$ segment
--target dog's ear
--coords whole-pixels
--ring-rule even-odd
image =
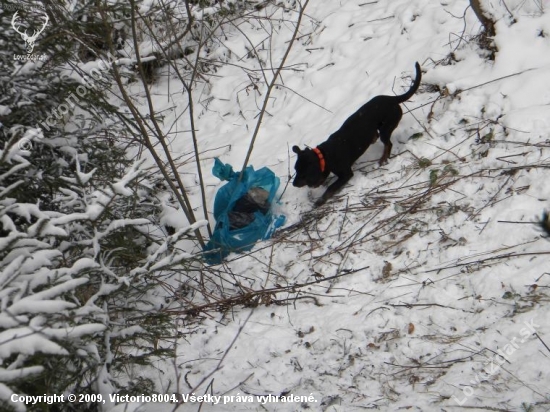
[[[301,151],[299,147],[295,145],[295,146],[292,147],[293,152],[297,154],[299,154]]]

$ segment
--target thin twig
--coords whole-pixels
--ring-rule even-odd
[[[233,347],[235,343],[241,334],[248,322],[254,312],[254,309],[252,309],[244,321],[244,322],[240,327],[233,339],[225,351],[217,364],[214,369],[200,380],[190,392],[191,393],[196,392],[198,388],[212,376],[222,368],[222,365],[225,359]]]
[[[534,334],[545,347],[550,353],[550,348],[548,346],[542,339],[537,332],[534,332]]]

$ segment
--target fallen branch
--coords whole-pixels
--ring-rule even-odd
[[[434,307],[432,306],[438,307],[455,310],[457,310],[468,313],[476,313],[473,311],[469,311],[464,309],[447,306],[436,303],[422,304],[411,304],[405,303],[407,304],[389,304],[389,306],[396,307],[405,307],[409,309],[413,308],[414,307]]]
[[[316,280],[311,282],[303,283],[298,283],[286,286],[278,286],[261,290],[251,291],[221,300],[183,310],[177,309],[164,311],[167,313],[181,315],[185,315],[196,316],[209,310],[219,310],[223,311],[235,306],[240,305],[247,307],[256,307],[262,303],[267,306],[272,303],[277,304],[281,302],[272,297],[277,293],[283,292],[292,293],[300,293],[300,289],[309,286],[314,285],[333,280],[356,273],[369,268],[368,266],[352,270],[343,270],[342,273],[329,277]]]

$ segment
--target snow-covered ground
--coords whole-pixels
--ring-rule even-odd
[[[286,225],[273,240],[261,243],[247,256],[231,255],[219,273],[240,275],[241,290],[309,283],[338,275],[342,277],[271,296],[285,304],[245,308],[237,306],[227,313],[211,313],[180,341],[177,368],[164,364],[158,378],[169,392],[222,395],[221,404],[191,402],[178,406],[177,411],[252,410],[256,411],[453,410],[546,411],[550,409],[550,349],[549,299],[550,275],[549,263],[550,245],[533,224],[550,205],[550,2],[536,0],[495,2],[492,10],[498,20],[494,62],[472,38],[481,28],[467,1],[399,0],[311,1],[307,8],[299,39],[289,55],[280,86],[274,90],[250,163],[256,167],[269,166],[281,179],[281,193],[293,172],[295,157],[289,147],[319,144],[361,105],[377,94],[400,94],[410,86],[416,60],[424,68],[421,90],[404,107],[405,114],[393,137],[394,149],[389,164],[381,168],[376,164],[384,146],[378,141],[354,166],[355,176],[336,197],[317,210],[312,203],[325,190],[287,187],[277,208],[288,217]],[[200,102],[197,127],[210,201],[222,183],[210,174],[214,156],[241,169],[265,91],[257,71],[258,91],[241,67],[259,68],[241,32],[234,29],[214,51],[233,63],[221,66],[194,100]],[[264,62],[278,64],[288,44],[297,15],[291,12],[275,14],[281,21],[276,26],[240,25]],[[187,105],[186,97],[174,91],[174,78],[152,85],[158,111],[164,110],[169,125]],[[180,117],[171,144],[174,156],[192,152],[187,116]],[[312,396],[306,402],[258,402],[257,396]],[[187,182],[199,193],[193,167],[181,171]],[[138,410],[173,410],[174,406],[149,404]],[[273,44],[266,40],[273,29]],[[176,214],[165,219],[177,223]]]

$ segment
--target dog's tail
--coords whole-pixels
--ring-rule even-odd
[[[420,66],[418,62],[416,62],[415,65],[416,73],[416,77],[414,82],[410,89],[404,94],[403,95],[395,96],[400,104],[410,99],[414,94],[417,90],[420,84],[421,80],[421,70]]]

